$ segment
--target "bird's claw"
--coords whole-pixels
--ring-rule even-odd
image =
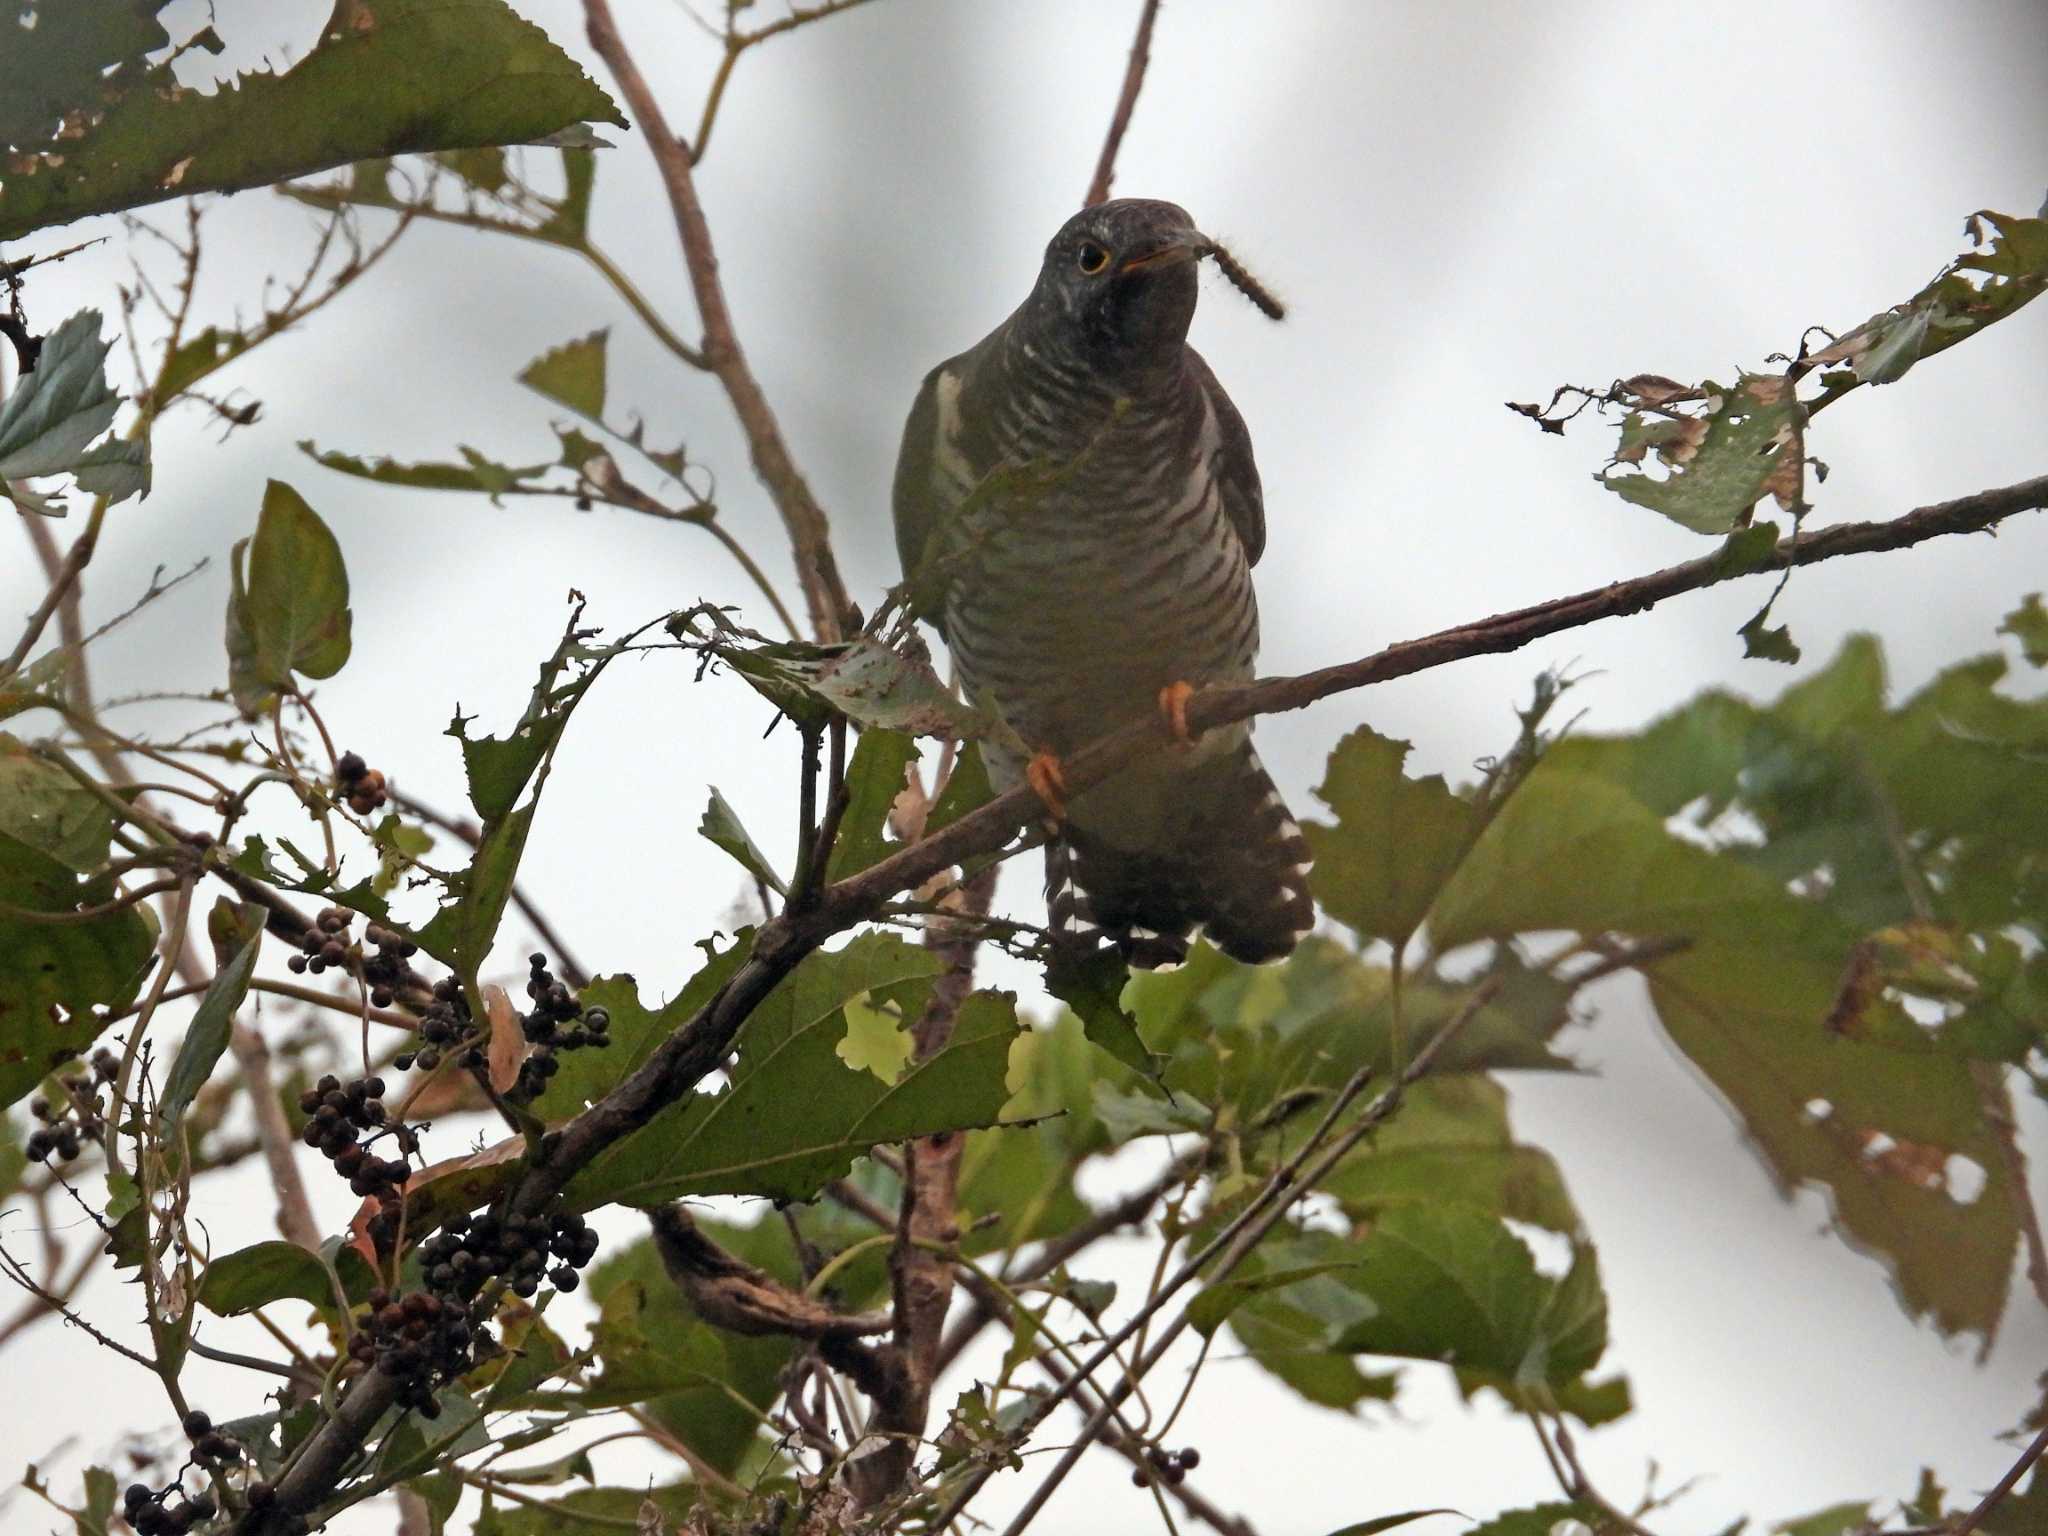
[[[1056,821],[1063,821],[1066,817],[1067,784],[1062,764],[1057,756],[1048,750],[1040,750],[1027,762],[1025,776],[1028,784],[1044,804],[1050,816]]]
[[[1161,689],[1158,696],[1159,709],[1173,741],[1184,748],[1194,745],[1195,735],[1190,729],[1187,718],[1187,704],[1195,690],[1186,680],[1176,680]]]

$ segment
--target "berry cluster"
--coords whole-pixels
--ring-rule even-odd
[[[238,1462],[244,1453],[242,1445],[231,1436],[216,1428],[205,1411],[195,1409],[188,1413],[182,1422],[183,1429],[193,1443],[193,1457],[203,1466],[214,1467]]]
[[[80,1155],[85,1139],[97,1139],[104,1128],[99,1090],[118,1076],[119,1060],[103,1046],[92,1053],[90,1077],[79,1073],[60,1078],[66,1100],[56,1104],[42,1095],[31,1100],[30,1111],[42,1124],[26,1138],[25,1153],[33,1162],[47,1162],[53,1155],[61,1162],[70,1162]]]
[[[522,1033],[532,1048],[522,1064],[513,1094],[524,1102],[538,1096],[559,1068],[556,1052],[608,1045],[610,1017],[602,1007],[585,1010],[566,984],[551,975],[545,954],[530,955],[530,975],[525,991],[534,1004],[532,1011],[521,1018]]]
[[[330,1073],[299,1097],[300,1107],[309,1117],[301,1138],[329,1158],[337,1174],[347,1179],[353,1194],[376,1202],[379,1209],[368,1225],[372,1239],[384,1248],[396,1240],[398,1218],[411,1168],[405,1159],[419,1147],[413,1128],[390,1120],[381,1098],[385,1084],[375,1076],[344,1083]],[[376,1155],[368,1144],[388,1134],[394,1139],[403,1156],[387,1160]]]
[[[257,1481],[249,1484],[244,1491],[244,1497],[249,1511],[259,1516],[272,1509],[276,1502],[276,1489],[267,1481]],[[309,1529],[309,1523],[306,1516],[299,1514],[280,1518],[272,1517],[269,1524],[263,1528],[282,1536],[305,1536]]]
[[[391,1006],[400,987],[415,979],[406,962],[418,953],[418,945],[410,938],[371,922],[364,930],[364,941],[376,951],[362,960],[363,977],[371,986],[371,1001],[374,1006],[386,1008]]]
[[[123,1515],[139,1536],[183,1536],[195,1526],[211,1519],[219,1510],[212,1494],[204,1491],[180,1499],[175,1505],[168,1501],[172,1492],[182,1492],[175,1483],[162,1490],[154,1490],[142,1483],[135,1483],[126,1488],[123,1499]]]
[[[534,1296],[544,1276],[560,1291],[574,1290],[581,1281],[577,1271],[593,1261],[600,1239],[579,1214],[561,1213],[551,1216],[484,1213],[471,1217],[465,1213],[451,1217],[445,1229],[421,1245],[420,1260],[427,1285],[433,1292],[462,1304],[474,1299],[492,1279],[503,1277],[509,1290],[522,1299]]]
[[[488,1329],[472,1328],[464,1305],[428,1291],[414,1291],[397,1298],[381,1286],[368,1293],[369,1313],[349,1340],[349,1355],[364,1366],[373,1362],[399,1382],[398,1402],[428,1418],[437,1417],[441,1409],[435,1395],[436,1381],[457,1378],[475,1365],[478,1344],[490,1345]]]
[[[1133,1469],[1132,1484],[1142,1487],[1157,1481],[1176,1486],[1183,1481],[1187,1473],[1199,1465],[1201,1457],[1198,1449],[1191,1446],[1175,1452],[1167,1452],[1155,1444],[1146,1448],[1146,1465]]]
[[[359,815],[367,816],[386,804],[389,798],[384,775],[378,770],[370,768],[359,754],[352,751],[343,754],[336,763],[337,787],[351,809]]]
[[[399,1054],[393,1063],[400,1071],[416,1066],[430,1071],[439,1066],[444,1055],[477,1041],[480,1035],[459,982],[454,977],[444,977],[432,987],[432,1000],[421,1011],[417,1033],[423,1044],[418,1051]],[[471,1064],[482,1064],[480,1053]]]
[[[341,969],[347,965],[350,942],[349,928],[353,915],[345,908],[329,907],[318,912],[314,925],[302,936],[300,943],[302,953],[289,958],[286,965],[295,974],[311,973],[317,975],[330,968]]]

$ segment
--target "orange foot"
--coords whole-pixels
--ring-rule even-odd
[[[1027,782],[1045,805],[1050,816],[1057,821],[1065,819],[1067,786],[1064,770],[1058,757],[1048,750],[1040,750],[1027,763],[1025,771]]]
[[[1161,689],[1158,698],[1159,708],[1173,741],[1181,747],[1191,747],[1195,739],[1187,720],[1187,703],[1195,690],[1189,682],[1181,680],[1170,683]]]

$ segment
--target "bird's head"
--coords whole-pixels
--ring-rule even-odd
[[[1028,306],[1039,333],[1098,367],[1117,374],[1177,364],[1198,299],[1197,262],[1210,246],[1184,209],[1166,201],[1116,198],[1075,214],[1051,240]]]

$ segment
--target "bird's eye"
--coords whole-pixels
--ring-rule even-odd
[[[1109,254],[1106,249],[1092,241],[1087,241],[1080,246],[1078,254],[1078,265],[1081,272],[1086,275],[1095,275],[1104,270],[1109,260]]]

